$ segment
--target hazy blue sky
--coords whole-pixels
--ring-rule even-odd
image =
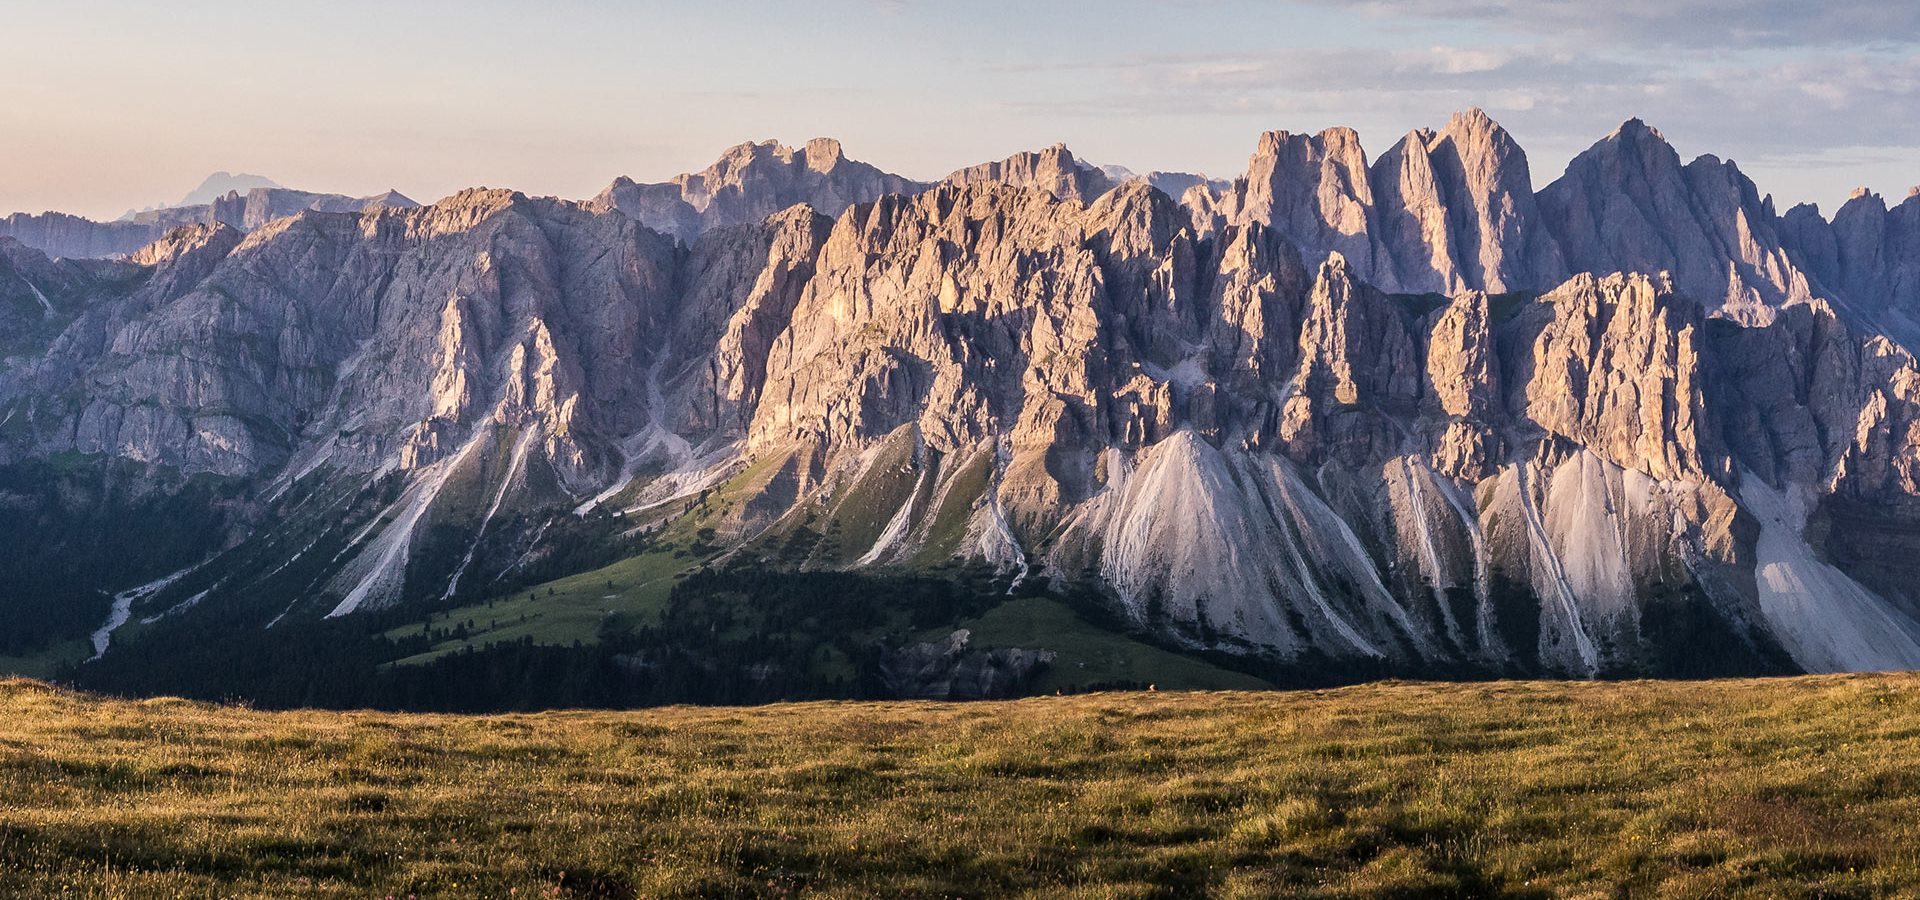
[[[1259,131],[1353,125],[1376,156],[1412,127],[1441,125],[1456,108],[1483,105],[1527,147],[1539,185],[1556,178],[1568,158],[1635,114],[1660,127],[1686,157],[1709,152],[1734,159],[1780,201],[1817,200],[1828,213],[1857,184],[1900,198],[1920,176],[1920,5],[1912,2],[1675,0],[1298,0],[1294,2],[919,2],[915,0],[813,0],[807,3],[431,2],[0,1],[0,211],[58,209],[111,218],[129,207],[176,200],[214,169],[259,173],[297,187],[366,195],[393,186],[423,202],[478,184],[575,197],[591,196],[618,174],[653,181],[706,166],[724,147],[749,139],[838,136],[851,156],[921,179],[1062,139],[1089,161],[1230,175],[1241,173]]]

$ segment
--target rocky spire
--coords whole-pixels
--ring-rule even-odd
[[[1375,264],[1374,234],[1377,228],[1366,156],[1356,132],[1349,128],[1331,128],[1312,136],[1276,131],[1261,135],[1245,176],[1237,181],[1221,202],[1221,213],[1232,224],[1258,223],[1269,227],[1298,245],[1309,261],[1317,263],[1333,253],[1341,254],[1349,268],[1365,276],[1381,271]]]
[[[1310,138],[1277,131],[1263,136],[1245,177],[1217,200],[1205,194],[1188,197],[1190,205],[1234,223],[1259,222],[1295,241],[1310,258],[1340,252],[1354,272],[1382,289],[1412,292],[1543,290],[1561,281],[1566,269],[1556,246],[1542,228],[1525,153],[1498,123],[1477,107],[1454,115],[1442,131],[1415,130],[1369,166],[1357,135],[1351,129],[1330,129]]]

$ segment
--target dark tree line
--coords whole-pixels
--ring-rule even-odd
[[[19,656],[40,653],[61,642],[85,637],[105,620],[111,604],[108,588],[129,586],[159,577],[212,552],[231,523],[227,511],[243,489],[237,481],[204,475],[188,477],[131,462],[70,454],[0,467],[0,656]]]
[[[678,703],[739,704],[826,698],[874,698],[888,696],[878,672],[883,653],[920,633],[976,615],[1006,598],[985,576],[876,576],[836,572],[799,573],[745,566],[721,570],[698,570],[675,587],[659,620],[637,622],[616,614],[603,621],[597,640],[553,647],[525,640],[451,652],[421,664],[392,665],[464,630],[465,623],[391,639],[383,633],[418,621],[419,610],[403,609],[260,628],[251,611],[207,609],[192,617],[163,620],[100,660],[63,673],[63,678],[82,688],[124,695],[171,694],[204,699],[242,701],[269,708],[301,707],[463,711],[527,710],[560,707],[626,707]]]

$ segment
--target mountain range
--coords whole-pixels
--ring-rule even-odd
[[[102,222],[58,212],[36,214],[14,213],[0,220],[0,235],[56,258],[107,258],[131,256],[181,225],[218,223],[249,232],[271,221],[304,211],[355,212],[388,207],[411,208],[419,204],[392,190],[366,199],[301,191],[270,185],[211,192],[227,185],[266,180],[256,176],[230,176],[218,172],[177,205],[129,212],[116,221]]]
[[[1653,127],[1628,120],[1536,193],[1527,155],[1496,121],[1471,109],[1370,157],[1352,129],[1260,135],[1245,173],[1229,181],[1090,165],[1059,144],[919,183],[848,158],[837,141],[740,144],[706,170],[654,185],[622,178],[585,202],[475,188],[422,207],[403,197],[347,198],[264,187],[108,224],[50,213],[0,221],[0,530],[12,551],[0,566],[0,613],[19,624],[0,654],[110,688],[144,685],[142,673],[228,644],[275,647],[203,678],[279,678],[344,634],[381,642],[380,672],[518,653],[514,679],[547,664],[534,648],[607,647],[598,663],[657,686],[672,670],[769,688],[724,698],[844,692],[956,697],[1018,693],[1071,660],[1070,636],[1008,617],[1052,602],[1132,646],[1283,684],[1386,675],[1626,677],[1914,668],[1920,659],[1920,193],[1893,204],[1863,191],[1829,218],[1805,204],[1782,213],[1731,160],[1683,160]],[[735,634],[724,653],[698,641]]]

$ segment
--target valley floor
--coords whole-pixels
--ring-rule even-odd
[[[486,716],[256,711],[171,700],[121,701],[74,694],[22,679],[0,681],[0,896],[364,896],[1003,895],[1064,896],[1909,895],[1920,888],[1920,675],[1872,675],[1702,682],[1374,684],[1328,691],[1102,694],[990,703],[831,703]]]

